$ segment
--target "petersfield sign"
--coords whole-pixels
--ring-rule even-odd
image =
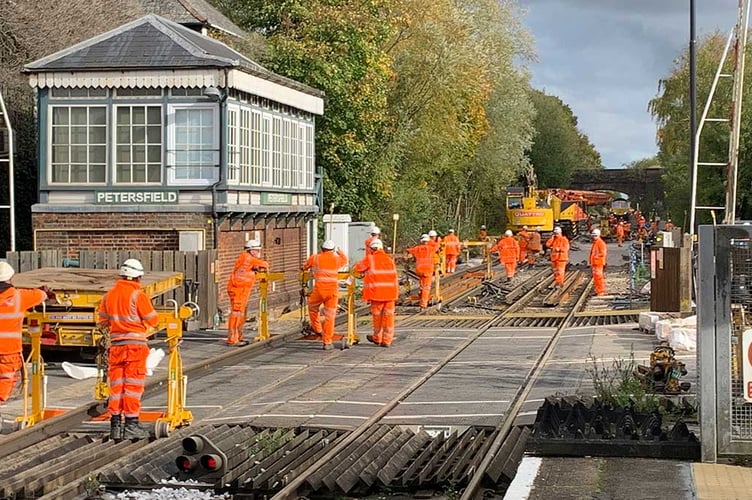
[[[169,204],[178,202],[178,190],[140,190],[138,191],[95,191],[94,198],[96,204],[109,204],[120,205],[143,204]]]

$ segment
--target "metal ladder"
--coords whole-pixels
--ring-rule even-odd
[[[695,135],[696,146],[692,160],[691,199],[689,232],[694,235],[696,215],[699,210],[710,210],[715,223],[715,210],[724,211],[723,224],[730,224],[734,222],[736,205],[738,168],[738,157],[745,58],[744,54],[746,45],[750,8],[750,0],[739,0],[738,22],[730,33],[717,70],[700,120]],[[724,206],[697,205],[697,193],[698,175],[700,168],[716,169],[720,167],[726,167],[726,197]],[[702,132],[706,123],[729,123],[728,162],[700,161],[700,155]],[[729,118],[721,118],[707,117],[714,98],[720,78],[733,78],[732,98]],[[734,62],[732,73],[724,73],[723,69],[733,40]]]
[[[14,140],[13,131],[1,91],[0,91],[0,169],[4,168],[7,169],[9,194],[8,199],[8,205],[0,205],[0,209],[9,209],[9,215],[10,241],[9,250],[12,252],[16,250],[15,239],[15,210],[14,187],[14,167],[13,163],[14,153]]]

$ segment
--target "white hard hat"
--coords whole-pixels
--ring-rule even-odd
[[[528,230],[528,228],[525,224],[522,228],[522,230]]]
[[[423,242],[427,242],[431,239],[430,238],[428,234],[422,234],[420,238],[420,241]]]
[[[140,261],[136,259],[128,259],[121,265],[119,275],[125,277],[136,278],[140,277],[144,275],[144,270],[142,265]]]
[[[379,239],[374,239],[370,244],[370,248],[375,250],[379,250],[383,249],[383,242]]]
[[[378,235],[382,234],[381,233],[380,227],[374,226],[371,231],[371,234]]]
[[[513,234],[511,230],[506,230],[505,232],[505,236],[512,236]]]
[[[2,261],[0,264],[0,282],[6,282],[10,280],[13,276],[15,272],[12,266],[6,262]]]
[[[456,231],[453,229],[449,229],[448,231],[449,233],[453,233]]]
[[[554,228],[553,232],[557,234],[561,234],[562,233],[562,229],[558,226]]]
[[[596,228],[592,230],[592,236],[600,236],[601,234],[600,229]]]
[[[428,236],[431,237],[436,237],[438,235],[436,231],[435,230],[431,230],[428,232]]]
[[[245,243],[244,247],[247,249],[261,249],[261,242],[257,240],[247,240]]]
[[[333,240],[329,239],[329,240],[324,241],[321,248],[324,250],[332,250],[335,248],[335,244]]]

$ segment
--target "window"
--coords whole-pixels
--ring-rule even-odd
[[[168,165],[170,169],[169,181],[174,184],[195,185],[206,185],[210,184],[218,179],[219,150],[218,117],[218,106],[201,104],[195,105],[168,105],[168,123],[169,127],[168,138]]]
[[[116,106],[115,182],[132,184],[147,183],[160,183],[162,179],[162,109],[161,106]]]
[[[272,146],[272,185],[276,187],[282,187],[282,156],[282,119],[275,115],[273,119]]]
[[[49,181],[54,184],[99,184],[106,182],[106,137],[107,131],[106,106],[51,106],[51,144]]]
[[[107,88],[66,88],[54,87],[50,91],[51,98],[84,98],[107,97]]]
[[[189,88],[172,88],[170,92],[173,97],[198,97],[203,96],[203,88],[195,87]]]
[[[250,184],[254,186],[259,186],[261,183],[261,136],[262,132],[261,123],[261,112],[254,110],[252,111],[251,132],[251,173]]]
[[[251,139],[250,122],[250,110],[242,107],[241,112],[240,139],[240,185],[248,185],[250,177],[250,143]]]
[[[305,131],[305,173],[306,183],[305,187],[309,189],[313,188],[314,178],[314,163],[315,159],[314,152],[314,127],[310,124],[304,125]]]
[[[261,182],[263,186],[270,186],[272,182],[271,158],[272,154],[271,148],[272,140],[272,120],[271,115],[267,113],[263,113],[262,122],[261,170]]]
[[[239,135],[238,126],[238,108],[234,107],[228,107],[228,158],[227,162],[228,174],[227,172],[228,182],[236,184],[238,179],[239,159],[239,152],[238,139]]]
[[[116,97],[161,97],[163,93],[161,88],[117,88],[116,91]]]

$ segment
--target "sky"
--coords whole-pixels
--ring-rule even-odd
[[[676,59],[689,44],[689,0],[517,0],[525,12],[524,23],[535,39],[537,61],[530,64],[533,86],[561,99],[574,111],[580,129],[600,152],[605,168],[619,168],[633,161],[653,156],[657,152],[655,123],[647,109],[648,101],[658,94],[658,82],[669,75]],[[738,0],[695,0],[697,39],[718,29],[726,36],[736,23],[738,12]]]

